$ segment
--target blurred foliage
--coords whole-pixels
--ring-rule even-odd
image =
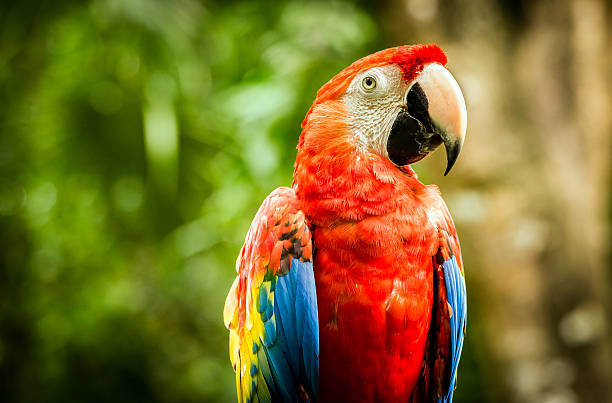
[[[234,376],[227,356],[227,334],[220,317],[225,296],[235,274],[234,261],[252,217],[262,199],[276,186],[290,184],[300,123],[319,86],[347,64],[374,49],[378,36],[372,17],[357,6],[342,2],[322,3],[154,1],[99,1],[83,2],[16,2],[0,11],[0,131],[0,392],[6,401],[39,402],[71,401],[160,402],[235,401]]]

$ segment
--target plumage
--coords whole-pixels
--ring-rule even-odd
[[[411,161],[419,159],[443,142],[449,153],[449,170],[462,143],[464,133],[450,133],[437,128],[439,119],[464,119],[454,86],[449,84],[446,70],[429,66],[446,65],[446,57],[439,47],[418,45],[388,49],[366,57],[346,68],[322,87],[302,124],[292,188],[278,188],[265,200],[252,223],[237,262],[238,276],[230,291],[223,314],[230,333],[230,357],[236,371],[239,401],[451,402],[466,325],[466,293],[459,243],[452,219],[436,187],[423,185],[409,165],[399,166],[390,161],[385,147],[393,119],[405,110],[406,94],[420,77],[433,75],[434,84],[424,80],[421,97],[449,97],[448,108],[457,110],[430,107],[432,114],[427,133],[418,119],[406,114],[403,119],[415,119],[417,132],[407,132],[425,146],[412,157],[409,150],[398,150]],[[454,121],[441,126],[465,131],[465,123]],[[427,98],[422,99],[420,114],[427,115]],[[361,78],[368,76],[368,87],[359,88]]]
[[[312,244],[310,232],[303,213],[298,209],[298,202],[292,189],[278,188],[266,199],[258,212],[248,233],[246,241],[237,262],[238,275],[228,295],[224,311],[224,321],[230,332],[230,355],[237,377],[238,400],[246,402],[297,401],[301,395],[314,396],[318,379],[318,325],[315,286],[312,265]]]

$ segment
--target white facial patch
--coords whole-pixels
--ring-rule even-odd
[[[351,117],[351,128],[354,134],[357,145],[365,151],[373,152],[388,158],[386,147],[387,140],[394,122],[398,114],[406,104],[405,98],[408,90],[408,85],[404,82],[402,69],[395,65],[387,65],[370,69],[362,72],[353,79],[343,98]]]

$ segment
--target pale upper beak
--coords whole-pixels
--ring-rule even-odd
[[[426,66],[415,81],[421,88],[425,94],[428,102],[428,112],[432,122],[439,132],[445,145],[448,160],[445,176],[450,171],[458,156],[465,138],[467,126],[467,112],[464,97],[457,82],[447,69],[438,63],[433,63]]]

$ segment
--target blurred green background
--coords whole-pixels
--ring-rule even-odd
[[[221,316],[224,299],[235,275],[234,262],[251,220],[264,197],[276,187],[291,183],[299,126],[318,88],[347,64],[374,51],[394,45],[437,42],[449,53],[449,66],[464,89],[469,115],[468,140],[452,175],[443,178],[443,152],[416,166],[422,181],[439,185],[455,218],[464,245],[470,307],[467,343],[460,370],[456,402],[549,402],[612,401],[609,317],[609,242],[610,129],[609,6],[603,1],[390,0],[378,2],[353,2],[92,0],[44,2],[26,1],[0,5],[0,394],[5,402],[234,402],[234,376],[227,354],[227,335]]]

